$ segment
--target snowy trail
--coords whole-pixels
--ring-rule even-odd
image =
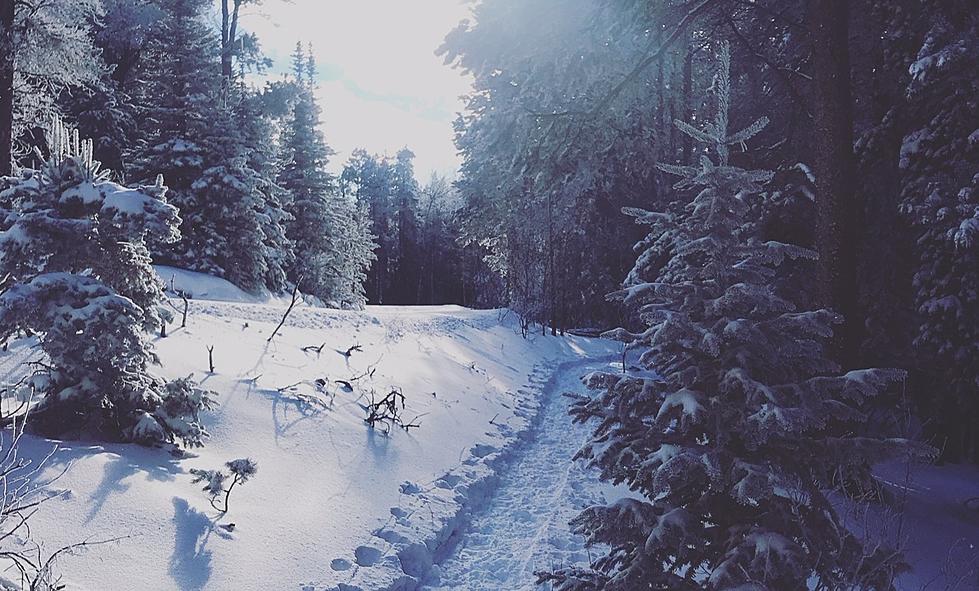
[[[596,472],[571,459],[591,432],[591,425],[575,425],[568,414],[569,400],[563,392],[586,392],[579,378],[589,372],[608,367],[608,362],[570,365],[559,370],[546,387],[544,404],[536,427],[503,475],[497,491],[484,508],[473,516],[472,522],[452,556],[437,567],[427,589],[431,591],[466,590],[502,590],[515,591],[536,589],[534,571],[588,561],[589,555],[582,538],[569,532],[568,522],[585,507],[602,501],[615,490],[598,481]]]

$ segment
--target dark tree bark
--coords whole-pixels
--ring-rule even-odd
[[[681,101],[682,99],[682,107],[681,116],[683,121],[691,122],[693,113],[691,106],[693,70],[694,49],[689,43],[685,54],[683,68],[683,79]],[[693,163],[693,141],[691,137],[685,134],[682,134],[683,149],[682,162],[687,165]]]
[[[0,0],[0,176],[9,176],[12,171],[12,161],[13,139],[14,72],[15,62],[13,29],[15,12],[15,0]]]
[[[813,143],[817,198],[817,248],[819,252],[822,293],[821,302],[844,316],[844,325],[837,329],[835,358],[847,369],[859,365],[858,352],[862,334],[857,291],[857,232],[863,212],[854,189],[856,183],[853,144],[853,109],[850,82],[850,69],[848,43],[848,0],[811,0],[809,4],[808,21],[813,51]]]
[[[226,91],[230,89],[233,76],[233,64],[234,50],[237,39],[237,33],[240,8],[244,0],[221,0],[222,18],[222,38],[221,55],[223,87]]]

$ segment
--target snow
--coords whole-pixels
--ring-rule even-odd
[[[595,551],[586,549],[582,537],[571,532],[568,523],[583,507],[621,498],[627,492],[600,482],[595,471],[571,459],[589,436],[593,425],[574,425],[568,413],[570,400],[561,394],[570,391],[586,394],[580,376],[591,371],[608,371],[609,363],[594,360],[586,363],[574,362],[563,365],[544,385],[544,406],[536,421],[532,435],[520,446],[489,503],[477,512],[461,543],[450,558],[434,569],[425,589],[432,591],[503,589],[510,591],[531,591],[536,589],[534,572],[559,565],[586,564]]]
[[[39,459],[60,445],[46,470],[59,494],[32,517],[32,530],[48,552],[81,540],[117,540],[58,560],[68,591],[233,589],[237,591],[513,590],[534,590],[534,570],[587,561],[602,549],[587,549],[566,523],[584,507],[607,500],[629,506],[627,493],[599,482],[594,471],[570,459],[591,431],[589,425],[572,425],[564,392],[586,393],[579,378],[620,360],[620,343],[580,337],[521,337],[515,319],[500,311],[476,311],[454,306],[416,307],[370,307],[364,312],[336,311],[298,305],[273,343],[266,342],[287,304],[264,295],[248,295],[219,278],[158,266],[160,277],[193,294],[186,330],[171,324],[169,337],[155,340],[166,378],[193,376],[218,393],[219,407],[205,416],[210,442],[184,459],[135,445],[50,441],[26,436],[22,443],[23,457]],[[902,466],[888,465],[877,471],[897,500],[893,508],[875,508],[857,523],[895,524],[894,507],[902,508],[903,537],[914,571],[898,581],[898,591],[926,588],[978,588],[979,510],[966,501],[978,496],[979,468],[957,466],[916,466],[909,480]],[[364,424],[365,382],[350,379],[377,367],[371,384],[380,396],[398,386],[406,394],[406,418],[420,417],[418,430],[371,430]],[[228,516],[220,517],[189,470],[218,470],[239,457],[257,461],[257,474],[233,490]],[[0,356],[0,381],[16,381],[40,355],[32,339],[21,339]],[[207,349],[214,344],[216,373],[207,374]],[[667,461],[676,450],[662,448],[655,459]],[[353,381],[353,393],[333,380]],[[356,343],[364,351],[341,354]],[[319,354],[301,348],[323,346]]]
[[[979,589],[979,507],[975,503],[979,495],[979,465],[931,465],[892,463],[876,467],[875,474],[894,498],[888,506],[873,505],[868,512],[852,511],[848,514],[852,521],[865,526],[871,535],[882,535],[892,543],[898,543],[913,570],[896,580],[897,591],[918,591],[934,589],[960,591]]]
[[[99,187],[90,182],[84,182],[64,191],[59,199],[59,203],[68,203],[77,201],[84,205],[91,205],[103,201],[103,194]]]
[[[153,265],[168,291],[177,290],[187,295],[190,299],[248,303],[280,303],[286,299],[277,297],[265,292],[252,295],[226,280],[205,274],[163,265]]]
[[[263,303],[217,279],[159,266],[160,276],[193,293],[187,329],[171,324],[168,337],[155,340],[165,378],[193,376],[218,393],[219,407],[204,416],[211,437],[206,446],[185,458],[133,445],[64,441],[46,469],[48,477],[67,469],[54,485],[61,493],[32,518],[32,532],[50,551],[81,540],[120,540],[59,559],[58,567],[71,591],[230,589],[236,590],[301,589],[306,591],[414,589],[448,553],[472,514],[489,499],[520,438],[531,429],[542,400],[554,392],[543,387],[558,365],[617,355],[617,343],[578,337],[522,337],[515,319],[499,311],[477,311],[451,306],[420,308],[370,308],[365,312],[335,311],[298,305],[272,344],[266,341],[286,308],[281,302]],[[397,387],[407,396],[406,418],[419,417],[420,429],[383,431],[365,426],[366,381],[356,380],[353,394],[334,382],[364,374],[376,366],[372,386],[380,396]],[[198,483],[193,485],[190,469],[214,470],[239,457],[257,461],[257,475],[234,489],[228,515],[221,520]],[[37,354],[31,340],[20,340],[0,357],[0,379],[13,380]],[[57,443],[27,436],[21,449],[28,457],[41,458]],[[215,374],[208,374],[207,346],[214,345]],[[358,343],[364,350],[345,357],[341,352]],[[301,349],[324,344],[321,354]],[[220,526],[234,522],[233,532]]]

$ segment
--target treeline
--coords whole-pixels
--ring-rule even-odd
[[[593,0],[484,0],[472,19],[450,34],[441,50],[447,60],[474,75],[476,88],[456,129],[464,161],[459,185],[467,218],[463,236],[490,248],[489,260],[505,279],[506,301],[524,316],[554,327],[615,326],[623,313],[639,317],[639,310],[608,305],[604,298],[624,281],[652,281],[671,257],[620,211],[631,206],[660,211],[691,200],[657,164],[703,167],[707,137],[678,132],[674,119],[700,128],[713,117],[707,99],[716,82],[714,50],[722,39],[731,44],[730,122],[734,129],[765,113],[773,120],[746,154],[736,142],[731,148],[739,166],[775,170],[774,180],[764,189],[772,204],[756,212],[764,240],[782,240],[819,252],[819,262],[793,261],[783,268],[790,276],[815,277],[815,282],[780,282],[801,309],[826,307],[842,314],[845,324],[836,328],[830,356],[845,369],[877,366],[909,369],[905,392],[926,436],[951,459],[979,459],[979,145],[977,133],[979,77],[979,23],[972,3],[954,0],[765,1],[699,0],[597,2]],[[638,253],[649,259],[658,251],[661,260],[640,260],[641,276],[628,275]]]
[[[481,246],[457,241],[463,222],[455,189],[445,178],[433,177],[425,187],[419,187],[407,147],[392,158],[355,151],[339,179],[327,171],[333,152],[318,129],[321,111],[314,94],[317,72],[311,48],[296,44],[291,74],[255,88],[248,75],[266,73],[270,65],[257,37],[244,31],[239,11],[254,0],[219,0],[222,20],[218,31],[213,26],[212,0],[84,1],[51,0],[34,9],[3,2],[6,54],[0,84],[5,90],[0,116],[0,175],[11,173],[13,164],[35,168],[48,153],[46,131],[51,115],[60,115],[84,137],[94,138],[94,156],[122,183],[150,182],[162,173],[169,188],[167,198],[181,212],[180,241],[153,253],[154,261],[221,276],[247,290],[279,292],[298,282],[302,291],[333,307],[358,307],[366,303],[495,305],[500,303],[498,281],[484,263]]]
[[[5,3],[4,39],[3,96],[12,98],[0,115],[0,128],[8,133],[0,147],[1,174],[10,174],[13,164],[36,168],[50,151],[46,130],[52,114],[60,114],[85,138],[93,138],[94,158],[110,169],[116,181],[133,184],[150,183],[161,173],[168,187],[167,200],[180,211],[180,240],[152,251],[154,261],[222,276],[246,290],[278,292],[297,282],[305,293],[332,307],[360,307],[366,302],[362,284],[374,255],[370,224],[354,201],[341,194],[337,180],[326,168],[332,151],[319,130],[320,109],[314,94],[316,67],[311,51],[297,45],[292,74],[258,88],[245,84],[248,72],[262,72],[270,65],[254,36],[243,32],[239,19],[244,0],[221,0],[223,17],[219,31],[210,24],[213,2],[206,0],[174,0],[79,2],[56,0],[36,6]]]
[[[75,2],[53,0],[34,10],[5,3],[4,29],[4,89],[0,128],[7,132],[0,147],[1,174],[11,174],[14,165],[36,169],[50,151],[45,133],[52,115],[60,115],[83,136],[94,139],[94,156],[118,181],[131,184],[150,183],[161,173],[168,187],[167,200],[180,210],[180,241],[152,249],[153,261],[222,276],[246,290],[280,292],[293,283],[328,306],[358,307],[366,303],[496,305],[500,303],[498,278],[486,266],[481,245],[457,241],[465,221],[454,186],[444,178],[433,178],[422,188],[417,181],[408,148],[391,157],[356,151],[337,179],[326,168],[334,153],[318,129],[320,109],[315,97],[316,65],[310,49],[297,45],[290,75],[257,88],[245,81],[250,73],[265,73],[270,65],[256,37],[245,32],[239,19],[244,0],[220,0],[222,19],[219,31],[212,27],[213,1],[191,0]]]
[[[364,150],[355,150],[340,176],[341,192],[356,201],[364,212],[376,242],[376,258],[367,275],[366,290],[368,301],[373,304],[424,305],[452,303],[480,307],[496,305],[500,302],[499,280],[483,261],[484,251],[480,246],[459,241],[466,220],[457,189],[444,177],[434,174],[425,186],[418,185],[413,167],[414,154],[405,147],[392,158],[370,154]]]

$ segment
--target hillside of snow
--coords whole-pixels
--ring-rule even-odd
[[[25,436],[20,454],[37,462],[57,448],[44,470],[59,495],[38,510],[30,526],[47,553],[84,540],[97,544],[58,559],[66,591],[177,590],[409,591],[534,590],[534,571],[584,561],[594,554],[566,524],[584,506],[628,493],[597,481],[595,472],[571,460],[591,426],[570,424],[564,392],[581,389],[579,375],[618,362],[619,345],[596,338],[521,336],[514,319],[502,311],[477,311],[456,307],[371,307],[359,313],[298,305],[276,338],[267,341],[289,302],[263,294],[251,295],[218,278],[159,266],[163,280],[191,296],[187,328],[172,323],[167,337],[154,339],[164,377],[193,376],[216,393],[220,405],[205,417],[211,437],[206,446],[180,458],[166,450],[80,441],[58,442]],[[974,466],[882,466],[878,473],[896,500],[894,507],[875,507],[848,515],[849,523],[900,541],[914,570],[899,581],[900,591],[978,589],[979,512],[965,501],[978,495]],[[258,462],[258,476],[233,491],[228,514],[220,516],[191,477],[190,469],[214,469],[243,456]],[[404,418],[418,428],[371,428],[364,422],[367,404],[395,390],[404,394]],[[21,339],[0,355],[0,381],[16,381],[40,355],[33,339]],[[209,373],[209,347],[216,369]]]
[[[21,453],[40,459],[57,444],[60,448],[47,464],[46,476],[62,475],[52,486],[63,493],[32,518],[32,532],[50,551],[75,542],[119,539],[60,559],[57,569],[65,574],[66,589],[90,591],[228,589],[237,590],[412,589],[451,548],[450,537],[467,522],[469,508],[480,504],[495,486],[501,461],[534,420],[547,380],[558,369],[614,355],[618,347],[609,342],[573,337],[521,337],[514,321],[501,311],[474,311],[452,306],[425,308],[372,308],[359,313],[297,306],[276,339],[266,342],[285,309],[284,302],[260,303],[221,280],[174,271],[175,286],[193,294],[187,328],[171,325],[168,337],[154,340],[163,365],[157,371],[169,378],[192,375],[216,393],[220,405],[206,416],[210,442],[182,459],[165,450],[87,442],[54,442],[26,436]],[[190,468],[218,469],[227,461],[245,456],[258,462],[258,476],[233,491],[228,514],[221,519],[197,484],[191,484]],[[404,417],[420,425],[410,431],[367,427],[365,405],[396,389],[405,394]],[[24,362],[38,355],[31,339],[22,339],[0,358],[0,377],[9,381],[25,370]],[[213,345],[214,373],[208,372],[208,348]]]

